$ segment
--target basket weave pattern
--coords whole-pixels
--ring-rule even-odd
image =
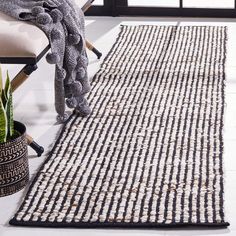
[[[25,135],[25,133],[19,137],[6,143],[0,144],[0,197],[10,195],[22,189],[28,183],[29,177],[29,172],[27,146]]]

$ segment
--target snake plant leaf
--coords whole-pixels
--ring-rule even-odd
[[[8,71],[7,74],[7,78],[6,78],[4,91],[7,99],[8,99],[10,91],[10,87],[11,87],[9,76]]]
[[[0,67],[0,96],[1,96],[3,88],[2,74],[1,64]]]
[[[7,102],[7,98],[4,90],[3,88],[1,95],[1,99],[4,107],[5,108]]]
[[[7,98],[5,93],[5,89],[3,87],[3,80],[1,68],[0,66],[0,97],[2,101],[4,108],[6,106]]]
[[[7,134],[9,138],[13,136],[14,132],[14,128],[13,111],[13,106],[12,91],[11,84],[8,72],[7,73],[7,77],[4,91],[6,95],[7,99],[7,101],[5,107],[5,108],[8,124],[7,131],[8,129],[8,134]]]
[[[3,105],[1,98],[0,101],[0,143],[2,143],[6,142],[7,138],[7,119],[6,112]]]
[[[5,97],[3,89],[3,85],[2,76],[1,66],[0,68],[0,143],[6,142],[7,134],[7,119],[4,105],[2,99],[2,95],[4,99]]]
[[[0,99],[2,99],[3,106],[5,107],[6,103],[6,99],[7,101],[3,86],[3,80],[1,66],[0,67]]]

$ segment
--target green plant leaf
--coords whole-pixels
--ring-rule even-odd
[[[0,67],[0,98],[2,93],[3,87],[2,74],[1,64]]]
[[[0,98],[2,101],[4,108],[6,107],[7,98],[6,95],[5,90],[3,87],[3,80],[1,68],[0,66]],[[7,87],[10,86],[6,84],[5,87],[6,89],[6,85]]]
[[[8,72],[7,73],[7,77],[5,87],[5,91],[4,91],[6,95],[7,100],[5,108],[7,119],[7,125],[8,123],[7,130],[7,134],[9,138],[13,136],[14,130],[13,110],[13,106],[12,91],[11,84]]]
[[[5,84],[5,86],[4,90],[6,98],[7,100],[9,98],[10,88],[11,90],[11,85],[8,72],[7,73],[7,78]]]
[[[3,105],[2,100],[0,100],[0,143],[2,143],[6,142],[7,138],[7,119],[6,112]]]
[[[1,98],[4,108],[6,107],[7,99],[4,89],[2,91]]]

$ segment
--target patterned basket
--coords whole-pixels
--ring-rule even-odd
[[[15,120],[14,124],[17,131],[22,135],[12,140],[2,144],[0,144],[0,197],[10,195],[22,189],[28,183],[29,177],[28,155],[27,148],[27,142],[25,137],[26,129],[24,125],[16,121]]]

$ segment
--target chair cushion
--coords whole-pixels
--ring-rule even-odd
[[[27,22],[19,21],[0,12],[0,57],[8,58],[9,57],[29,57],[35,58],[47,47],[49,43],[48,39],[44,33],[37,27]],[[82,8],[86,3],[91,2],[91,0],[74,0],[77,2],[78,6]]]
[[[49,43],[48,39],[44,33],[37,27],[31,24],[22,21],[18,21],[0,12],[0,57],[36,57],[47,47]]]

